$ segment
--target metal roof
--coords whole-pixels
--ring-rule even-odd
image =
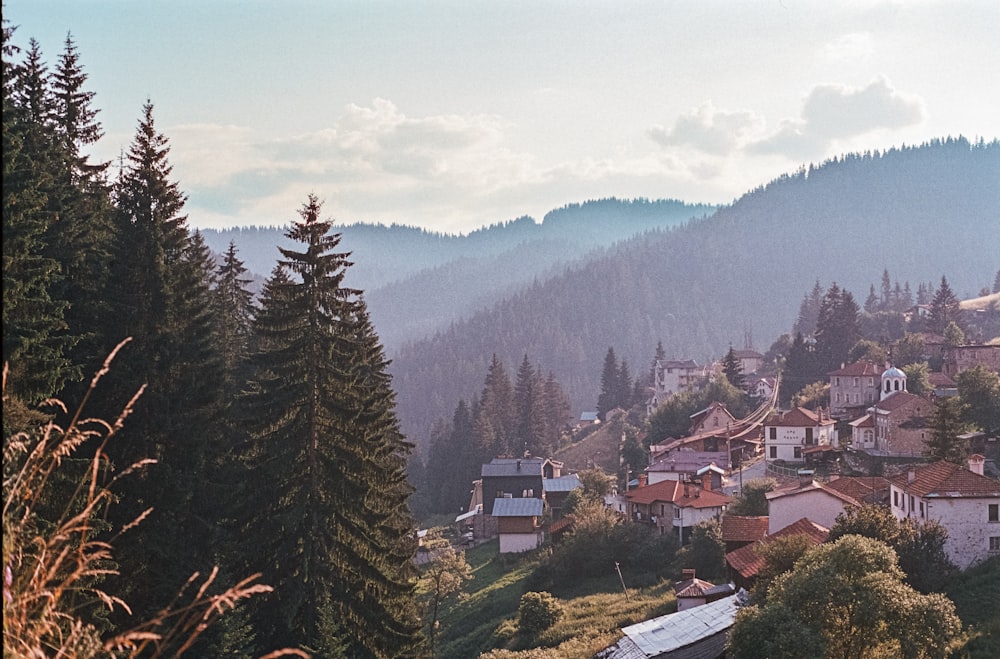
[[[495,517],[529,517],[540,516],[543,514],[544,506],[542,499],[532,498],[495,498],[492,515]]]
[[[550,479],[543,479],[543,491],[548,492],[568,492],[583,486],[576,474]]]
[[[618,647],[625,652],[612,654],[615,659],[657,657],[726,631],[732,626],[739,606],[745,602],[746,592],[742,590],[735,595],[683,611],[654,618],[622,629],[629,642],[619,642]]]

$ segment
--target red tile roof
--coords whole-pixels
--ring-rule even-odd
[[[742,547],[726,554],[726,560],[729,566],[745,578],[752,578],[765,566],[765,559],[755,550],[758,546],[769,543],[775,538],[799,535],[805,535],[814,546],[824,543],[829,534],[828,529],[806,518],[801,519],[766,537],[760,541]]]
[[[904,391],[899,391],[882,400],[876,405],[877,409],[884,411],[893,411],[899,409],[912,403],[921,402],[931,405],[928,401],[920,396]]]
[[[692,598],[704,597],[708,591],[714,589],[715,585],[709,582],[697,578],[693,578],[677,582],[674,587],[676,597],[694,597]]]
[[[881,375],[883,369],[872,362],[866,361],[859,361],[848,365],[838,370],[830,372],[826,375],[831,376],[868,376]]]
[[[1000,497],[1000,481],[977,474],[960,465],[944,461],[940,461],[913,469],[913,481],[909,482],[909,473],[904,473],[889,480],[892,484],[910,494],[923,497],[945,497],[950,498],[973,497]]]
[[[771,414],[764,423],[765,426],[792,427],[814,427],[820,425],[831,425],[836,422],[827,418],[821,418],[820,415],[805,408],[797,407],[790,410]]]
[[[678,507],[707,508],[724,506],[731,502],[731,498],[713,491],[704,489],[697,485],[687,484],[672,480],[667,480],[629,491],[626,495],[627,499],[633,503],[648,505],[658,502],[669,502]]]
[[[721,522],[721,529],[724,542],[750,542],[759,541],[767,535],[769,518],[765,516],[749,516],[723,515]]]
[[[841,477],[825,484],[826,488],[837,491],[859,501],[875,502],[879,499],[887,498],[889,490],[889,481],[882,477]]]

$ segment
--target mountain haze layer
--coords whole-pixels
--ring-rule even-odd
[[[602,362],[609,346],[628,361],[633,373],[648,369],[659,340],[670,358],[691,358],[704,362],[723,354],[730,344],[741,348],[750,333],[762,353],[776,337],[791,330],[802,298],[818,280],[825,288],[835,281],[862,300],[886,268],[900,282],[936,284],[944,274],[960,297],[974,297],[982,287],[990,286],[1000,264],[1000,142],[972,144],[961,138],[875,153],[849,155],[781,177],[750,192],[712,215],[672,229],[650,232],[568,266],[546,281],[539,280],[429,339],[403,346],[391,365],[401,418],[410,439],[422,445],[434,420],[449,417],[459,399],[478,395],[491,355],[496,353],[511,372],[525,355],[555,373],[578,412],[595,406]]]

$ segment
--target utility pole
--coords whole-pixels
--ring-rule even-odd
[[[625,596],[627,602],[630,602],[630,597],[621,572],[619,562],[615,561],[615,567],[621,582]]]

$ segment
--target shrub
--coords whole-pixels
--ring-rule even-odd
[[[564,612],[562,606],[557,599],[547,592],[528,592],[523,595],[520,601],[518,627],[519,631],[525,636],[534,636],[554,625],[562,616]]]

